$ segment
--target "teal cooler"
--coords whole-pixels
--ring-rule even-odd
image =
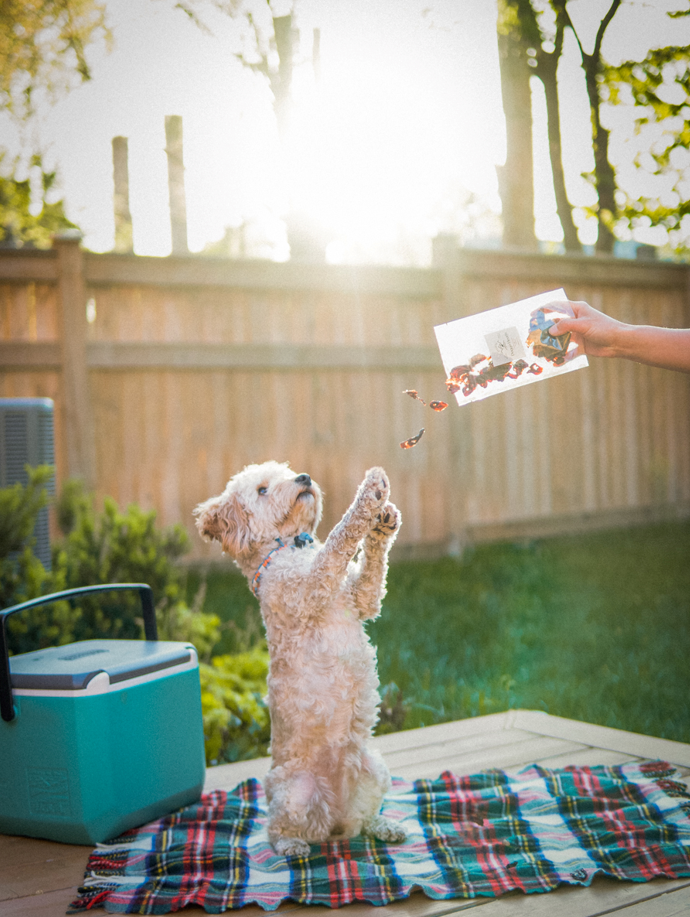
[[[98,843],[199,800],[205,776],[204,748],[198,661],[194,647],[188,643],[156,640],[155,614],[149,587],[141,584],[119,584],[58,593],[0,612],[0,831],[78,844]],[[9,657],[6,650],[5,621],[9,615],[25,608],[89,592],[139,589],[144,609],[146,640],[90,640]]]

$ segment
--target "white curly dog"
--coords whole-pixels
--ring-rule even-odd
[[[217,540],[244,573],[260,601],[270,655],[268,698],[271,720],[271,767],[264,784],[269,805],[268,838],[279,855],[307,855],[310,843],[364,834],[395,844],[405,840],[405,830],[380,814],[383,797],[390,785],[390,774],[380,755],[366,747],[378,717],[379,696],[375,652],[361,622],[378,617],[385,588],[389,551],[401,523],[399,511],[388,499],[390,485],[382,467],[369,469],[349,509],[322,544],[313,537],[322,513],[322,491],[308,474],[295,474],[286,463],[268,462],[247,467],[230,480],[224,492],[196,507],[197,527],[205,540]]]

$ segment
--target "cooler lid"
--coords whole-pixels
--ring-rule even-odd
[[[12,688],[56,690],[83,690],[95,675],[106,671],[112,684],[128,680],[190,662],[192,645],[179,642],[130,640],[85,640],[63,646],[30,652],[9,657]]]

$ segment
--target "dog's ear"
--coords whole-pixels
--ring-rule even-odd
[[[215,540],[221,542],[224,552],[232,556],[239,556],[250,541],[249,521],[246,510],[237,496],[233,494],[229,496],[222,495],[211,499],[197,506],[194,512],[196,518],[196,525],[204,541]]]
[[[200,534],[204,541],[219,540],[221,535],[218,513],[219,508],[221,504],[221,497],[214,497],[196,506],[192,513],[196,518],[195,524]]]

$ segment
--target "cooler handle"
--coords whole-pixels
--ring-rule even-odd
[[[158,640],[153,593],[150,585],[137,583],[117,584],[95,585],[70,589],[51,594],[40,596],[0,611],[0,715],[4,721],[9,722],[15,718],[12,692],[6,629],[6,619],[11,615],[30,608],[87,594],[112,591],[135,590],[139,592],[143,611],[145,638],[148,642]]]

